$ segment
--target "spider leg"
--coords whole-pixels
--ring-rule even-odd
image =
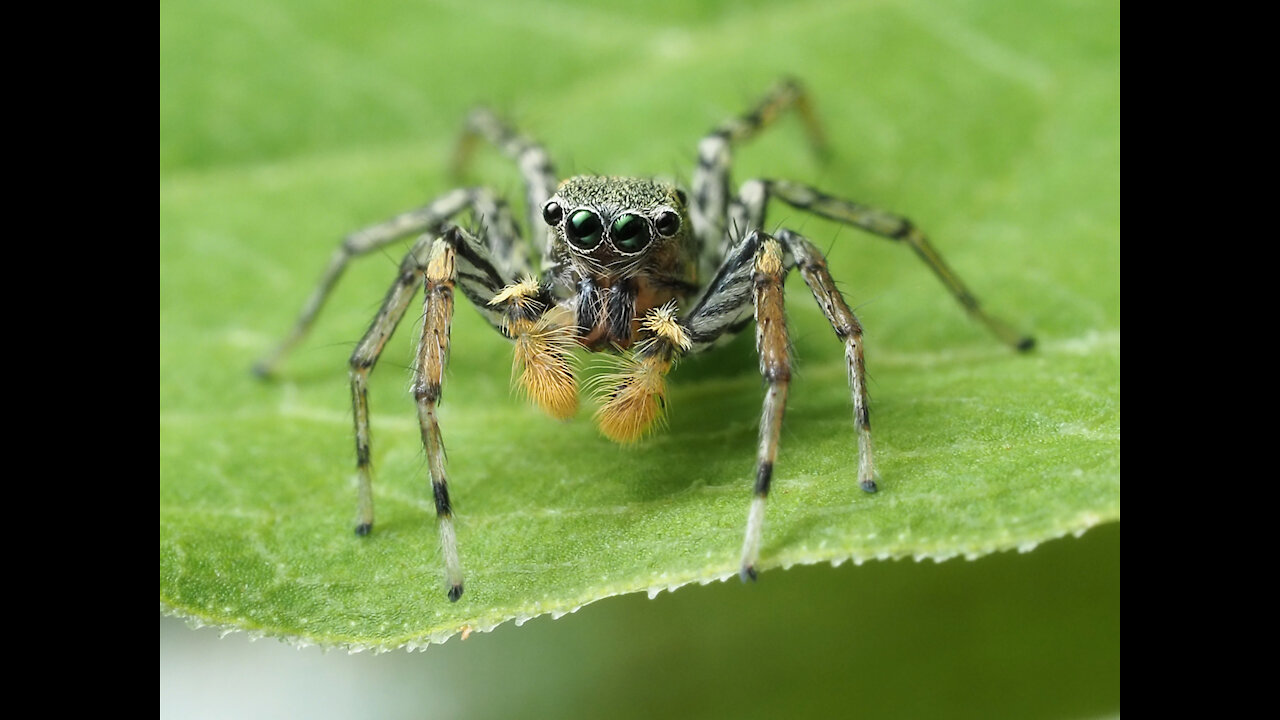
[[[454,305],[453,290],[457,270],[455,246],[467,241],[460,230],[452,229],[448,238],[442,237],[433,243],[424,278],[424,292],[423,329],[415,369],[415,378],[411,388],[417,405],[423,444],[426,454],[437,514],[441,548],[445,563],[449,599],[457,602],[463,591],[463,580],[452,516],[445,466],[445,452],[436,413],[441,394],[443,370],[448,361],[451,323]]]
[[[378,314],[350,358],[350,368],[359,488],[357,534],[368,535],[374,522],[367,380],[392,334],[403,317],[420,281],[425,291],[422,335],[417,355],[412,390],[417,406],[439,525],[450,600],[457,600],[462,593],[462,578],[445,471],[445,452],[435,411],[440,399],[443,370],[447,363],[455,286],[473,300],[494,326],[502,327],[503,315],[485,303],[511,281],[496,266],[482,240],[455,226],[437,236],[423,235],[407,254]]]
[[[776,236],[790,252],[798,269],[837,336],[845,345],[847,372],[854,408],[854,418],[859,444],[859,484],[864,491],[875,492],[877,488],[870,428],[865,365],[861,325],[843,298],[829,272],[823,255],[815,246],[799,234],[782,228]]]
[[[760,547],[765,507],[770,487],[791,375],[790,351],[784,313],[784,282],[787,269],[781,243],[765,235],[755,256],[752,294],[757,326],[757,346],[760,372],[767,385],[760,425],[756,480],[743,545],[740,575],[743,580],[755,579]]]
[[[733,227],[727,226],[731,202],[730,177],[733,145],[747,141],[772,124],[783,111],[793,107],[798,111],[815,150],[825,156],[827,144],[807,91],[799,81],[787,78],[778,83],[749,112],[720,124],[699,142],[697,164],[692,177],[690,214],[694,232],[700,247],[700,277],[709,277],[735,240],[727,233]],[[740,234],[760,226],[738,225],[736,229]]]
[[[468,116],[453,160],[453,171],[456,176],[461,174],[472,156],[478,139],[483,138],[495,146],[506,156],[517,164],[523,177],[526,188],[527,209],[530,232],[545,265],[551,259],[551,238],[541,217],[541,209],[557,188],[558,182],[556,171],[548,153],[540,144],[518,133],[489,109],[481,107],[474,109]]]
[[[705,351],[735,335],[749,324],[753,317],[752,299],[754,272],[754,260],[760,245],[760,233],[752,232],[733,248],[724,259],[720,267],[693,309],[687,313],[684,321],[690,330],[691,352],[696,353]]]
[[[1002,342],[1021,351],[1031,350],[1035,343],[1034,337],[1019,332],[1003,321],[985,312],[976,298],[943,259],[924,234],[907,218],[859,203],[830,196],[803,184],[780,180],[754,180],[744,184],[739,196],[748,227],[762,227],[769,198],[775,197],[794,207],[840,223],[853,226],[888,239],[906,243],[938,277],[953,296],[970,315],[985,326]]]
[[[494,251],[494,264],[510,276],[529,272],[529,261],[518,230],[505,203],[486,188],[454,189],[422,207],[400,214],[384,222],[354,232],[346,236],[332,255],[319,283],[305,303],[290,333],[265,357],[254,365],[253,372],[261,377],[268,377],[293,348],[305,338],[318,314],[351,260],[377,250],[405,237],[424,232],[437,232],[447,221],[468,209],[485,224],[485,235]]]
[[[711,347],[719,340],[740,330],[754,317],[757,325],[757,345],[760,372],[766,384],[760,427],[754,496],[749,512],[742,551],[740,576],[744,581],[755,579],[762,535],[764,514],[772,478],[791,375],[790,346],[785,322],[783,284],[792,263],[786,247],[776,239],[758,231],[753,231],[732,249],[717,273],[707,292],[682,321],[689,330],[691,352],[698,352]]]
[[[358,515],[356,534],[365,535],[371,531],[374,519],[372,491],[371,444],[368,405],[368,377],[403,316],[424,273],[432,243],[427,235],[417,241],[401,263],[399,274],[389,290],[377,315],[349,359],[349,364],[355,433],[358,481]]]

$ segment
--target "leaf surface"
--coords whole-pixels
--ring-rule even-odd
[[[408,380],[416,312],[411,312],[374,373],[371,393],[377,527],[369,538],[354,536],[354,460],[345,361],[395,274],[402,246],[353,265],[308,338],[270,384],[254,380],[247,368],[285,332],[341,234],[418,205],[453,186],[445,170],[464,111],[479,101],[495,103],[548,146],[562,171],[688,176],[699,135],[749,104],[785,70],[808,81],[836,152],[827,165],[809,155],[792,117],[739,153],[734,178],[787,177],[912,216],[991,311],[1038,335],[1039,350],[1017,356],[972,323],[908,249],[779,207],[770,220],[802,231],[828,251],[832,272],[865,326],[881,493],[867,496],[856,487],[857,453],[841,349],[798,277],[788,283],[788,313],[797,364],[766,521],[761,567],[907,556],[940,559],[1024,547],[1119,518],[1119,14],[1105,4],[1089,11],[1046,4],[998,13],[982,3],[928,9],[911,3],[630,7],[576,12],[584,43],[547,43],[553,29],[458,3],[406,15],[395,6],[313,3],[292,7],[220,1],[161,9],[160,269],[160,564],[162,609],[195,621],[331,645],[384,648],[421,644],[545,613],[563,613],[608,596],[734,576],[752,487],[761,389],[750,332],[719,351],[687,361],[672,375],[668,428],[636,446],[616,446],[597,434],[587,409],[568,423],[549,420],[509,393],[510,347],[460,301],[441,416],[468,590],[456,605],[446,600],[433,508]],[[493,184],[520,205],[519,175],[494,153],[486,153],[469,180]],[[604,30],[633,25],[644,63],[598,47]],[[465,34],[428,33],[439,41],[426,48],[412,39],[429,28],[463,26]],[[741,38],[769,37],[768,52]]]

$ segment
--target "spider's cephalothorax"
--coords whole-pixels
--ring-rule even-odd
[[[366,536],[374,524],[367,382],[370,373],[420,285],[425,295],[413,387],[437,513],[450,600],[457,600],[464,590],[437,411],[449,348],[455,289],[465,295],[489,323],[512,341],[520,386],[536,404],[554,417],[567,418],[577,412],[579,391],[573,360],[576,348],[620,354],[619,370],[593,379],[599,406],[595,418],[603,434],[618,442],[635,441],[655,425],[665,410],[665,376],[681,356],[706,350],[755,321],[760,372],[766,384],[754,485],[739,566],[743,580],[757,577],[765,504],[770,488],[792,370],[784,313],[783,282],[793,268],[801,275],[844,348],[859,451],[857,478],[864,491],[877,490],[870,431],[861,326],[837,289],[821,252],[802,235],[786,228],[764,233],[766,210],[772,200],[911,246],[968,312],[1009,345],[1025,351],[1035,342],[985,312],[919,229],[902,217],[785,180],[751,179],[730,195],[731,149],[769,125],[784,109],[797,109],[817,150],[826,146],[806,93],[798,82],[785,79],[749,112],[719,125],[700,142],[689,194],[659,180],[581,175],[560,182],[543,147],[513,131],[487,109],[469,115],[456,162],[462,167],[479,137],[488,140],[519,165],[525,180],[529,244],[505,203],[487,188],[456,189],[424,206],[345,237],[290,334],[254,371],[266,376],[307,331],[350,259],[405,237],[417,236],[375,319],[350,358],[359,495],[357,533]],[[454,220],[468,211],[479,223],[474,235]]]
[[[687,225],[684,193],[669,184],[642,178],[578,176],[564,181],[542,207],[542,217],[552,233],[551,262],[561,270],[555,281],[573,290],[580,343],[593,351],[608,348],[626,349],[633,343],[641,317],[673,300],[683,300],[697,290],[696,275],[697,250]]]

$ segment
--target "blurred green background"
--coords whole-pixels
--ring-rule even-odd
[[[496,106],[546,143],[565,172],[688,174],[697,137],[714,123],[741,110],[783,72],[809,83],[835,149],[835,164],[816,166],[792,122],[740,153],[736,178],[764,175],[798,179],[910,214],[938,236],[947,255],[996,307],[1011,307],[1029,279],[1040,292],[1032,319],[1042,338],[1067,340],[1119,332],[1119,6],[1110,2],[804,2],[434,3],[209,1],[160,3],[161,265],[213,257],[224,272],[253,273],[235,229],[270,211],[298,233],[286,257],[302,279],[266,277],[288,299],[251,329],[228,335],[250,355],[284,327],[335,238],[357,218],[369,220],[418,204],[451,184],[443,168],[465,110],[481,101]],[[558,621],[542,619],[413,654],[345,656],[189,630],[176,620],[161,619],[161,712],[165,717],[333,717],[706,716],[853,715],[863,717],[1093,717],[1119,713],[1119,528],[1113,524],[1021,554],[942,563],[893,562],[772,572],[756,587],[734,583],[606,600]],[[867,239],[842,261],[845,282],[874,301],[858,312],[891,354],[983,345],[985,336],[949,309],[934,280],[899,248]],[[161,349],[228,326],[224,306],[261,302],[246,285],[174,287],[161,276]],[[345,355],[351,327],[367,321],[385,284],[385,267],[370,267],[356,280],[329,333],[300,358],[300,377],[331,380],[342,398],[344,373],[323,371]],[[522,195],[511,168],[491,153],[475,169],[514,198]],[[305,191],[272,194],[270,209],[233,188],[245,176],[266,189],[306,181]],[[956,245],[976,234],[1001,258],[991,273]],[[166,384],[162,361],[161,407],[185,408],[187,385]],[[178,295],[198,292],[211,301],[186,304],[180,328],[165,311]],[[195,203],[220,222],[182,228],[182,210]],[[204,369],[193,366],[188,385],[200,388]],[[747,372],[754,361],[741,352],[732,362]]]

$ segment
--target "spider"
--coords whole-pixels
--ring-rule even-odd
[[[815,151],[825,151],[825,139],[806,90],[797,80],[784,79],[751,110],[716,127],[700,141],[689,194],[671,183],[656,179],[582,175],[559,181],[546,150],[482,107],[468,114],[454,169],[462,169],[481,137],[518,165],[525,185],[531,243],[527,243],[508,206],[489,188],[452,189],[426,205],[344,237],[290,333],[254,370],[266,377],[305,335],[350,260],[408,236],[417,236],[372,323],[349,359],[358,481],[357,535],[368,535],[374,523],[367,387],[370,373],[421,284],[426,295],[412,385],[435,503],[449,599],[456,602],[463,593],[463,572],[458,552],[437,406],[449,352],[455,290],[460,290],[494,328],[512,341],[518,384],[533,402],[554,418],[568,418],[577,412],[579,391],[572,354],[577,348],[620,354],[619,372],[598,376],[590,386],[600,403],[594,418],[604,436],[621,443],[635,442],[661,419],[665,410],[665,376],[681,357],[706,350],[755,322],[759,367],[765,386],[754,486],[741,554],[740,575],[743,581],[756,579],[766,501],[770,489],[791,374],[790,349],[784,315],[783,281],[790,270],[798,270],[845,350],[859,451],[858,482],[867,493],[877,491],[865,376],[862,328],[829,275],[823,254],[807,239],[791,229],[764,232],[767,205],[772,200],[909,245],[966,310],[1006,344],[1027,351],[1035,341],[986,313],[921,232],[906,218],[783,180],[752,179],[730,194],[731,151],[793,108],[799,113]],[[481,225],[471,232],[454,220],[468,211]]]

